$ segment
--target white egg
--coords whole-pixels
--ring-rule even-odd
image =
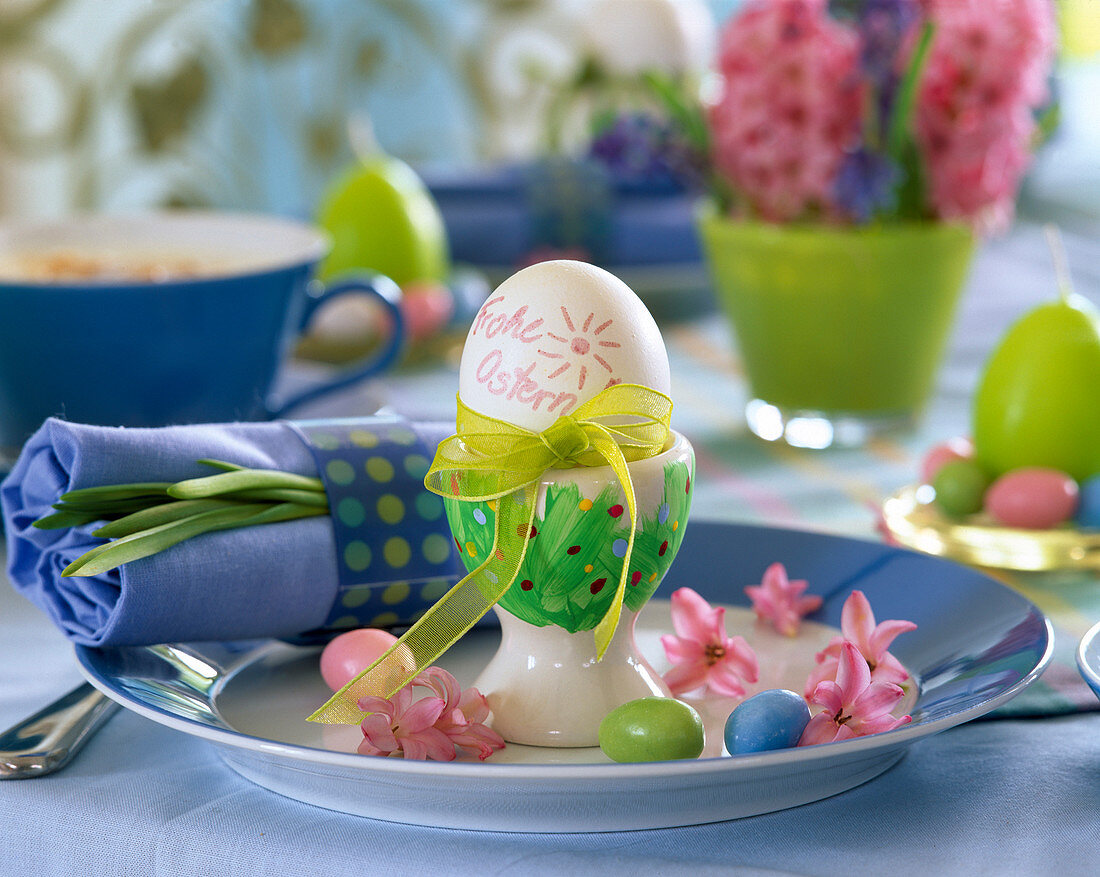
[[[664,343],[656,323],[638,296],[616,276],[591,264],[568,260],[542,262],[521,270],[502,283],[482,305],[467,336],[460,364],[459,395],[465,404],[476,411],[533,431],[540,431],[607,387],[617,383],[638,383],[669,394],[670,386],[669,365]]]

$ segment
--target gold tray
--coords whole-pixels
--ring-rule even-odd
[[[983,513],[958,520],[945,516],[933,505],[934,491],[927,485],[911,485],[903,488],[886,500],[883,506],[883,519],[886,530],[901,545],[932,555],[944,557],[971,565],[1019,571],[1080,570],[1100,570],[1100,531],[1084,531],[1065,526],[1044,530],[1036,530],[999,526]]]

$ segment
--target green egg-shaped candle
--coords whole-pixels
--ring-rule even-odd
[[[1042,466],[1064,471],[1080,482],[1100,472],[1100,315],[1092,304],[1081,296],[1067,293],[1062,299],[1037,307],[1012,326],[991,356],[974,398],[973,433],[976,457],[992,477],[1026,466]]]
[[[415,282],[443,281],[449,276],[449,254],[445,227],[436,202],[419,176],[403,161],[378,151],[364,157],[333,183],[319,207],[317,221],[332,236],[332,249],[319,270],[323,280],[351,271],[368,270],[384,274],[402,286]]]

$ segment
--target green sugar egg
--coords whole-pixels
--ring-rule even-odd
[[[704,743],[704,728],[700,716],[691,706],[671,698],[645,697],[621,705],[607,714],[600,725],[598,735],[600,749],[615,762],[648,762],[697,758],[701,754]]]
[[[982,509],[984,496],[990,482],[988,475],[978,463],[970,460],[953,460],[944,464],[936,474],[933,480],[936,505],[949,515],[960,517],[976,513]]]

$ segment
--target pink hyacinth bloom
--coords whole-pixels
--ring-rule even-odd
[[[790,581],[783,563],[772,563],[766,570],[760,585],[747,586],[744,590],[752,602],[754,611],[760,620],[770,622],[779,633],[792,637],[797,636],[802,616],[821,607],[822,597],[815,595],[802,595],[809,584],[804,580]]]
[[[887,649],[898,635],[916,629],[917,625],[911,622],[902,620],[888,620],[877,624],[869,602],[863,592],[855,589],[846,600],[842,610],[841,625],[842,635],[832,639],[825,649],[816,655],[817,665],[808,678],[804,691],[807,699],[821,681],[835,679],[838,670],[839,660],[845,643],[851,643],[862,656],[874,681],[900,684],[908,679],[909,675],[903,666]]]
[[[671,595],[672,622],[676,635],[665,635],[660,638],[667,657],[674,666],[663,677],[673,696],[705,687],[718,694],[730,697],[742,697],[747,693],[743,683],[758,681],[758,664],[756,655],[742,636],[730,637],[726,634],[723,608],[712,608],[708,602],[690,588],[679,588]]]
[[[1016,194],[1031,157],[1037,130],[1033,111],[1046,99],[1048,78],[1055,50],[1055,15],[1051,0],[927,0],[927,11],[936,31],[921,79],[915,119],[916,134],[928,181],[928,197],[934,212],[941,219],[967,221],[983,231],[1002,230],[1012,219]]]
[[[833,216],[833,184],[846,151],[858,145],[864,87],[858,77],[858,40],[855,32],[830,18],[825,0],[749,0],[722,31],[716,61],[722,84],[716,100],[707,109],[712,141],[712,159],[717,170],[728,182],[749,214],[772,222]]]
[[[428,667],[390,699],[373,696],[360,699],[358,708],[368,713],[361,726],[364,736],[357,752],[367,755],[402,756],[406,759],[452,761],[459,754],[484,759],[505,745],[503,739],[484,724],[489,714],[489,708],[483,696],[474,687],[463,692],[454,677],[442,668]],[[414,700],[414,688],[428,688],[433,694]]]
[[[455,759],[455,748],[449,737],[434,726],[447,704],[441,697],[427,697],[413,701],[413,683],[397,692],[391,699],[373,696],[362,698],[359,702],[359,709],[370,713],[361,723],[364,739],[357,749],[361,754],[395,756],[400,754],[409,759],[449,761]]]
[[[476,688],[461,690],[453,676],[441,668],[429,667],[420,674],[439,696],[443,697],[447,705],[434,726],[449,737],[460,754],[485,760],[495,751],[506,746],[502,737],[485,724],[490,714],[490,709],[486,699]]]
[[[891,682],[872,681],[870,670],[854,644],[845,641],[841,648],[836,680],[823,680],[807,699],[813,704],[824,706],[824,710],[810,719],[799,741],[799,746],[833,742],[891,730],[909,723],[912,718],[907,715],[896,719],[889,713],[905,694],[899,686]]]

